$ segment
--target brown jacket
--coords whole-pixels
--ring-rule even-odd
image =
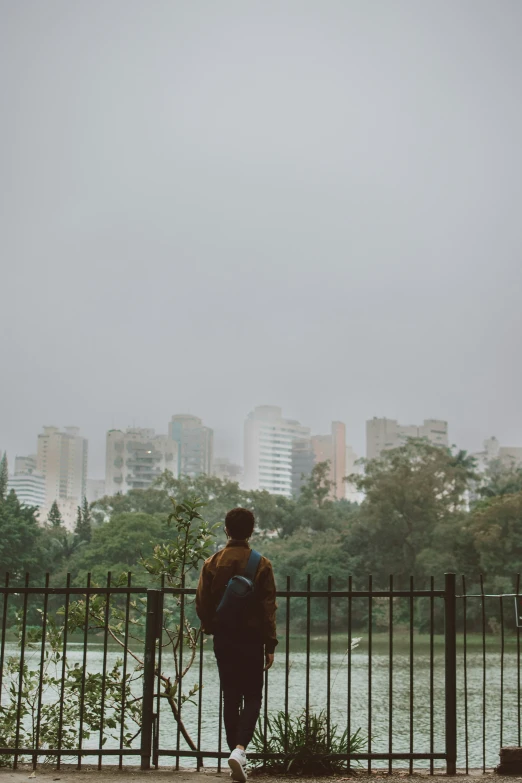
[[[196,596],[196,610],[205,633],[214,634],[214,616],[230,578],[245,571],[251,549],[247,541],[230,539],[226,546],[205,561],[201,571]],[[259,599],[259,612],[253,613],[248,617],[246,630],[262,637],[266,653],[272,653],[278,643],[276,633],[276,589],[271,562],[267,558],[262,557],[257,570],[255,581],[257,595]]]

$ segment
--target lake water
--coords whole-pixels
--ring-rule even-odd
[[[389,745],[389,691],[390,675],[387,637],[375,636],[372,657],[372,751],[387,752]],[[393,701],[393,752],[408,752],[410,748],[410,664],[408,642],[404,637],[394,642],[392,691]],[[413,677],[413,750],[420,753],[430,751],[430,657],[426,639],[416,638]],[[468,646],[467,667],[469,767],[482,767],[483,676],[481,647],[471,639]],[[497,765],[500,742],[500,657],[498,637],[488,640],[486,683],[486,767]],[[201,750],[217,751],[219,684],[210,640],[204,652],[202,701]],[[515,645],[513,641],[506,645],[504,656],[503,745],[519,744],[519,709],[517,685],[518,665]],[[361,727],[364,735],[368,735],[368,648],[364,639],[352,655],[352,692],[350,706],[352,732]],[[348,684],[346,642],[333,640],[331,659],[331,719],[344,731],[347,723],[347,688]],[[289,712],[300,712],[306,700],[306,652],[302,639],[290,639]],[[327,657],[323,639],[313,641],[310,656],[310,705],[317,712],[327,707]],[[441,638],[437,636],[434,659],[434,706],[433,743],[435,752],[444,752],[444,650]],[[268,712],[285,708],[285,662],[284,647],[280,645],[268,679]],[[458,767],[465,767],[464,678],[462,649],[458,650]],[[166,701],[162,700],[159,748],[175,750],[177,730]],[[87,670],[97,672],[102,670],[103,645],[89,642]],[[183,708],[183,719],[193,739],[197,739],[197,705],[186,704]],[[72,642],[68,647],[68,661],[82,663],[83,646]],[[184,692],[198,681],[198,659],[184,681]],[[108,655],[108,667],[120,656],[119,650],[111,648]],[[13,644],[6,643],[6,654],[18,655],[20,650]],[[97,738],[92,737],[84,743],[85,748],[97,746]],[[174,760],[170,757],[160,757],[160,765],[170,765]],[[39,651],[28,651],[29,659],[39,660]],[[181,766],[195,765],[194,759],[181,759]],[[104,764],[117,763],[117,757],[106,757]],[[416,761],[414,767],[426,767],[430,762]],[[137,764],[138,758],[129,756],[126,763]],[[387,762],[373,762],[372,767],[387,766]],[[165,652],[162,670],[167,671],[167,656]],[[396,761],[398,767],[407,767],[407,761]],[[435,761],[435,767],[444,767],[444,761]],[[86,762],[91,763],[98,759],[87,757]],[[187,748],[181,738],[181,748]],[[223,738],[223,751],[227,747]],[[134,744],[139,748],[139,738]]]

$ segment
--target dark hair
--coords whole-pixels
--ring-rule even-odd
[[[246,539],[252,535],[255,523],[255,519],[254,514],[249,510],[241,507],[237,507],[228,512],[225,518],[225,526],[230,536],[234,539]]]

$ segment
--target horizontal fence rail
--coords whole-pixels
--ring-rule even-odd
[[[519,577],[515,580],[513,593],[486,594],[483,578],[474,580],[469,593],[466,579],[446,574],[443,587],[436,589],[434,578],[418,589],[411,577],[407,588],[391,575],[387,586],[375,585],[371,576],[363,589],[348,576],[344,585],[329,579],[314,585],[310,576],[294,590],[289,576],[277,594],[279,643],[273,668],[265,674],[264,702],[254,745],[248,749],[249,757],[260,765],[291,760],[293,751],[288,721],[282,737],[275,730],[274,716],[278,711],[296,721],[300,715],[308,735],[320,716],[332,760],[367,769],[425,768],[428,772],[494,767],[502,744],[521,745]],[[33,585],[28,574],[21,585],[11,583],[8,574],[2,586],[0,669],[0,763],[18,765],[20,761],[31,761],[35,769],[39,761],[90,763],[133,764],[138,756],[143,769],[181,762],[198,768],[213,759],[219,771],[229,754],[223,737],[222,698],[210,637],[202,636],[194,609],[194,587],[161,584],[155,589],[133,585],[131,573],[116,581],[109,573],[105,586],[94,585],[89,574],[85,587],[73,586],[69,575],[64,586]]]

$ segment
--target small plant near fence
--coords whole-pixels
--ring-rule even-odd
[[[271,772],[311,776],[335,774],[346,770],[348,754],[360,752],[365,748],[367,741],[359,729],[349,737],[346,728],[342,734],[337,724],[329,724],[325,710],[316,713],[303,709],[299,714],[292,716],[283,711],[279,711],[267,718],[267,736],[265,741],[263,726],[259,723],[254,734],[251,748],[254,753],[270,753],[279,754],[281,759],[272,759],[256,762],[256,766]],[[338,754],[342,754],[345,758],[333,758]]]

